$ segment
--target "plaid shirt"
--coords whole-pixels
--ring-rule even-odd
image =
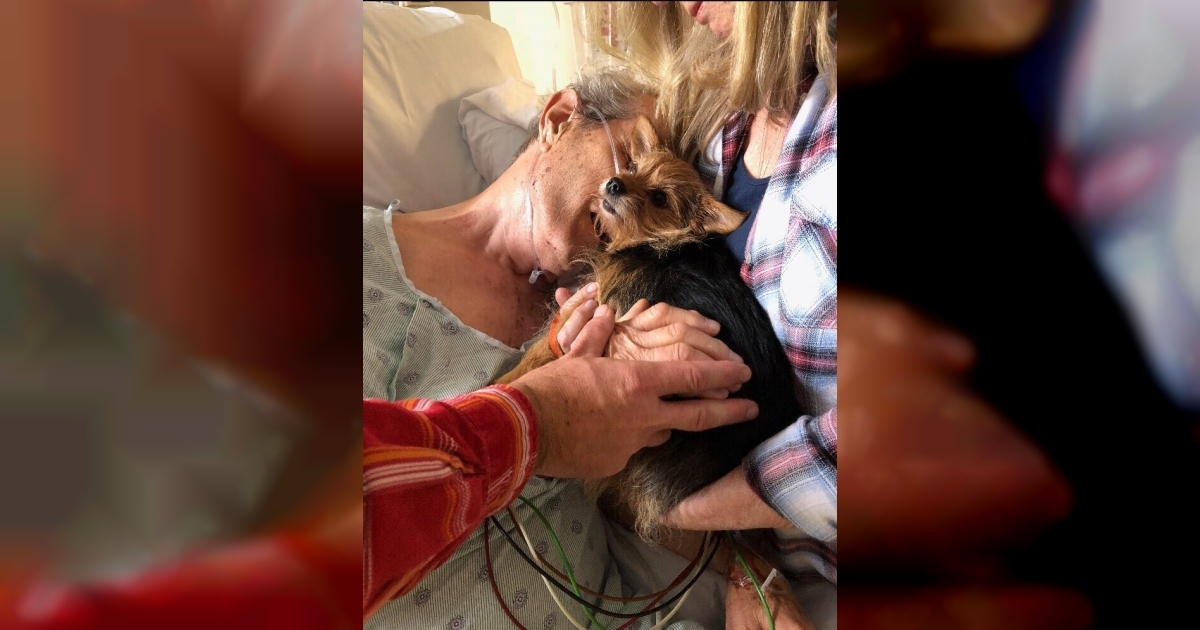
[[[524,395],[509,386],[497,385],[445,400],[363,400],[363,612],[364,620],[381,605],[410,591],[425,575],[448,560],[454,552],[488,516],[514,501],[533,474],[537,441],[533,411]],[[405,544],[394,544],[398,532],[408,540]]]
[[[836,288],[837,239],[836,122],[836,94],[831,94],[820,77],[812,85],[790,129],[750,233],[742,275],[766,311],[798,377],[800,398],[807,408],[820,415],[800,417],[792,426],[760,445],[746,458],[743,468],[748,481],[764,500],[797,526],[798,530],[778,530],[772,540],[783,554],[782,565],[797,577],[815,572],[836,584],[837,507],[836,502],[837,419],[836,406],[837,293]],[[709,148],[710,160],[720,163],[716,170],[702,161],[697,167],[720,198],[724,198],[726,174],[730,174],[753,119],[746,112],[735,113]]]

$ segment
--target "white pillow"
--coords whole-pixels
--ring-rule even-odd
[[[510,79],[504,83],[472,95],[462,101],[459,108],[459,121],[476,169],[489,185],[514,162],[518,150],[530,136],[530,126],[536,119],[540,110],[533,84],[523,79]]]
[[[399,199],[403,211],[418,211],[448,206],[480,193],[486,184],[476,168],[458,118],[460,103],[465,97],[522,76],[508,31],[477,16],[459,15],[444,9],[412,9],[376,2],[363,2],[363,204],[385,208],[392,199]]]

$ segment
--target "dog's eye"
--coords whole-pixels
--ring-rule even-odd
[[[627,165],[627,171],[632,174],[637,174],[637,166],[635,162],[631,161]]]
[[[661,190],[656,189],[650,191],[649,197],[652,204],[663,209],[667,206],[667,195]]]

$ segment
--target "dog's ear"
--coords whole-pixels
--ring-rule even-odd
[[[747,213],[740,212],[718,201],[710,196],[706,196],[704,202],[704,228],[707,233],[712,234],[727,235],[736,230],[747,217]]]
[[[631,156],[635,158],[638,156],[650,151],[659,145],[659,138],[650,119],[643,115],[639,115],[632,132],[630,150]]]

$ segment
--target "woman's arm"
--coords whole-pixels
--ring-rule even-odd
[[[805,416],[757,447],[745,458],[740,472],[747,486],[763,501],[786,519],[786,523],[798,527],[805,535],[828,545],[837,544],[837,407],[818,417]],[[767,522],[756,527],[774,526]]]
[[[838,425],[836,408],[818,417],[804,417],[753,451],[743,466],[682,502],[668,517],[670,526],[692,530],[769,528],[795,526],[807,535],[825,544],[837,541],[837,457]],[[877,385],[883,376],[898,371],[926,374],[933,381],[955,383],[972,361],[973,352],[968,342],[892,301],[850,292],[840,295],[840,377],[847,389],[867,380]],[[878,398],[858,396],[850,400],[857,405],[874,404],[863,409],[856,427],[878,423],[897,414],[917,414],[923,412],[909,398],[889,402],[887,408],[880,408]]]

